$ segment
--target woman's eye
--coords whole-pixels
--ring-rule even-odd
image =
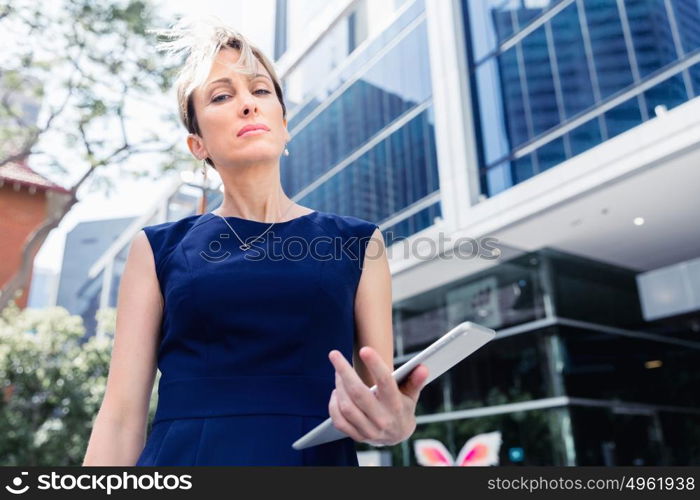
[[[218,98],[225,97],[230,97],[230,96],[226,94],[222,94],[217,96],[212,99],[212,102],[219,102],[223,101]],[[264,89],[259,89],[253,92],[255,93],[262,92],[262,93],[267,94],[271,94],[270,90]]]

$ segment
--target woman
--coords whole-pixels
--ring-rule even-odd
[[[407,382],[398,387],[393,378],[393,344],[391,314],[391,279],[382,236],[377,225],[359,218],[318,211],[295,203],[283,193],[280,178],[280,156],[290,138],[281,87],[271,62],[241,35],[214,18],[190,24],[185,20],[165,32],[172,39],[160,45],[174,52],[184,50],[189,54],[177,82],[180,117],[188,132],[187,145],[194,156],[217,170],[224,184],[223,202],[215,211],[145,227],[133,239],[120,285],[116,332],[106,391],[86,452],[85,465],[358,465],[354,441],[390,446],[408,438],[415,429],[415,405],[428,374],[424,364],[416,368]],[[290,444],[330,415],[335,426],[350,437],[301,450],[294,450]],[[161,370],[157,411],[145,445],[147,414],[156,368]],[[376,396],[368,388],[377,383]]]

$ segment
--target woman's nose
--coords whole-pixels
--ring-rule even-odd
[[[254,102],[255,101],[247,100],[243,103],[242,110],[242,115],[247,116],[252,112],[256,110],[256,106]]]

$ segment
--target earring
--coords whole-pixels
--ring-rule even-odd
[[[283,151],[284,156],[289,156],[289,151],[285,145],[284,153]]]
[[[206,181],[207,177],[207,169],[206,158],[202,160],[202,169],[201,167],[203,177]]]

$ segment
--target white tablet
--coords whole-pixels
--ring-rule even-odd
[[[463,322],[452,329],[398,368],[393,373],[394,379],[400,384],[417,365],[425,364],[429,372],[428,377],[423,387],[494,338],[496,331],[471,322]],[[334,427],[331,416],[291,444],[293,448],[298,450],[344,438],[349,436]],[[369,389],[376,393],[376,384]]]

